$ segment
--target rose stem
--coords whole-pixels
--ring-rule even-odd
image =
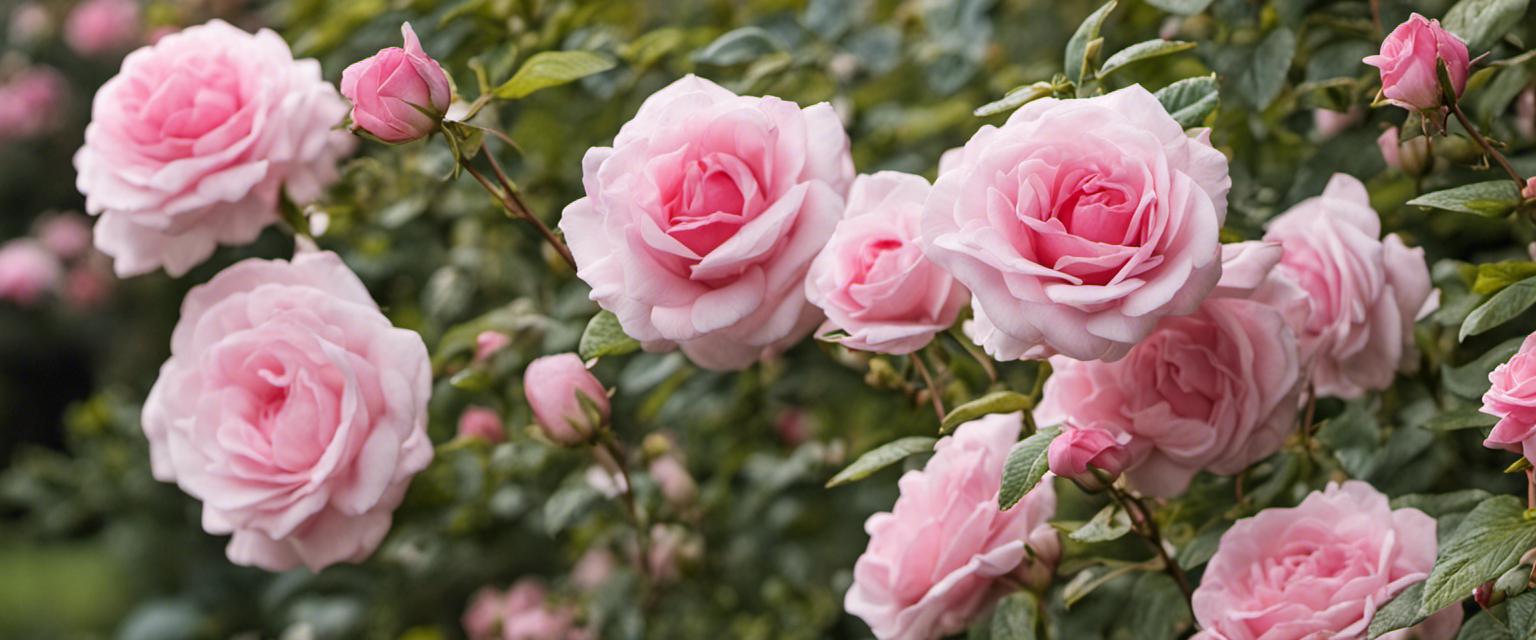
[[[1129,515],[1133,525],[1133,530],[1151,546],[1163,564],[1165,572],[1172,577],[1184,595],[1186,603],[1192,601],[1193,592],[1187,576],[1174,559],[1169,556],[1163,545],[1158,527],[1149,510],[1141,500],[1111,484],[1107,484],[1109,494]]]
[[[600,461],[605,457],[612,462],[623,480],[622,495],[622,503],[629,518],[636,531],[639,545],[639,553],[636,563],[638,572],[644,580],[649,581],[650,538],[648,529],[634,499],[632,481],[629,473],[626,453],[611,431],[605,428],[597,443],[596,451]]]
[[[941,424],[946,414],[939,392],[927,367],[924,363],[920,352],[913,352],[910,357],[915,369],[926,385],[934,409]]]
[[[551,229],[529,211],[515,190],[505,192],[491,183],[489,179],[476,169],[467,161],[461,161],[461,166],[477,180],[490,194],[494,196],[510,217],[530,222],[544,239],[574,271],[578,268],[568,247],[553,233]],[[493,159],[492,166],[499,169]]]
[[[1493,158],[1511,179],[1515,182],[1517,194],[1525,188],[1525,181],[1513,168],[1504,156],[1495,149],[1463,112],[1456,102],[1450,102],[1449,105],[1453,113],[1469,134],[1482,148],[1487,155]]]

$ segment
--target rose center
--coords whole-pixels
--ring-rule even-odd
[[[749,168],[739,159],[723,153],[709,153],[688,164],[683,170],[679,184],[671,201],[667,203],[669,234],[698,255],[706,255],[732,237],[755,213],[756,205],[761,201],[756,180]]]

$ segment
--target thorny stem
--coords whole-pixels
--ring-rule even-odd
[[[650,582],[650,532],[635,501],[632,481],[630,476],[626,454],[622,447],[610,430],[604,429],[596,444],[595,453],[600,463],[607,462],[611,463],[622,479],[621,501],[628,516],[636,531],[640,553],[636,561],[637,569],[643,580]]]
[[[921,356],[920,352],[913,352],[910,357],[915,369],[924,382],[928,391],[934,409],[940,422],[944,420],[946,413],[940,394],[928,369]]]
[[[569,248],[551,229],[529,210],[516,189],[505,176],[493,157],[491,163],[499,181],[508,188],[504,189],[495,185],[482,173],[476,169],[466,160],[461,160],[461,166],[472,176],[496,199],[510,217],[527,221],[532,224],[544,239],[574,271],[578,268]]]
[[[1515,182],[1517,194],[1526,187],[1525,181],[1514,169],[1503,155],[1496,150],[1464,113],[1456,102],[1449,102],[1450,109],[1467,132],[1481,147],[1486,155],[1494,159],[1509,177]]]
[[[1190,602],[1194,594],[1186,573],[1167,552],[1163,545],[1159,529],[1148,507],[1137,497],[1110,484],[1107,489],[1110,495],[1130,516],[1133,530],[1148,543],[1162,562],[1164,570],[1176,583],[1185,597],[1186,602]]]

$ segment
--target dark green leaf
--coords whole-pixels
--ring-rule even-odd
[[[1211,4],[1212,0],[1147,0],[1148,4],[1167,12],[1187,16],[1192,16],[1201,13]]]
[[[1050,96],[1054,93],[1054,88],[1049,82],[1037,82],[1033,84],[1017,87],[1000,99],[977,108],[973,114],[979,117],[983,117],[1014,110],[1023,105],[1034,100]]]
[[[1136,640],[1173,640],[1180,637],[1182,631],[1188,627],[1191,617],[1189,606],[1177,584],[1170,576],[1162,572],[1146,572],[1137,577],[1130,593],[1135,594],[1130,603],[1129,628],[1134,630]]]
[[[1523,280],[1503,289],[1472,311],[1461,327],[1458,339],[1463,341],[1468,337],[1478,335],[1503,324],[1517,317],[1536,302],[1536,277]]]
[[[1156,39],[1134,44],[1111,55],[1104,63],[1097,73],[1098,78],[1102,78],[1127,65],[1140,61],[1190,50],[1195,48],[1196,44],[1191,42]]]
[[[1213,556],[1219,545],[1221,536],[1227,531],[1228,525],[1223,524],[1203,530],[1188,542],[1178,549],[1176,561],[1181,568],[1189,570],[1204,564]]]
[[[1183,79],[1168,85],[1154,94],[1172,118],[1185,128],[1200,126],[1205,120],[1219,105],[1219,96],[1216,78],[1214,75]]]
[[[610,69],[615,65],[614,61],[606,56],[588,51],[545,51],[534,55],[528,59],[508,81],[496,89],[495,94],[497,98],[513,100],[522,98],[539,90],[564,84]]]
[[[933,447],[937,440],[931,437],[913,436],[899,439],[880,446],[864,454],[829,480],[825,486],[828,488],[863,479],[888,466],[904,459],[913,454],[932,451]]]
[[[1536,638],[1536,591],[1527,591],[1508,600],[1506,610],[1510,627],[1516,638]]]
[[[601,497],[595,490],[585,484],[569,484],[553,493],[544,505],[543,515],[546,533],[553,536],[566,529],[593,504]]]
[[[1520,202],[1519,192],[1509,180],[1498,180],[1476,183],[1425,194],[1410,200],[1407,204],[1493,218],[1502,217],[1514,209]]]
[[[1017,591],[1005,597],[998,602],[991,623],[991,638],[995,640],[1034,640],[1037,636],[1037,628],[1039,621],[1039,603],[1035,595],[1028,591]]]
[[[1430,420],[1425,426],[1432,431],[1449,431],[1466,429],[1492,427],[1499,418],[1474,409],[1463,409],[1440,414]]]
[[[1014,445],[1004,465],[1003,476],[998,498],[999,506],[1005,510],[1012,508],[1031,490],[1038,484],[1048,469],[1047,452],[1050,444],[1061,432],[1061,427],[1053,426],[1043,429]]]
[[[1441,547],[1433,569],[1426,583],[1420,614],[1428,615],[1469,596],[1478,585],[1496,578],[1517,564],[1522,554],[1536,546],[1536,522],[1525,517],[1523,504],[1515,496],[1495,496],[1477,506],[1464,520],[1451,539]]]
[[[1088,16],[1071,37],[1065,49],[1064,62],[1064,70],[1069,80],[1076,84],[1080,84],[1083,78],[1085,57],[1090,42],[1099,38],[1099,33],[1108,15],[1117,5],[1117,0],[1110,0]]]
[[[1343,413],[1328,420],[1317,432],[1317,440],[1331,450],[1350,477],[1363,478],[1369,475],[1374,465],[1375,456],[1381,449],[1381,434],[1375,415],[1365,402],[1351,402]]]
[[[754,26],[746,26],[727,32],[693,55],[694,59],[697,63],[721,66],[728,66],[748,62],[771,53],[783,51],[785,47],[780,40],[762,28]]]
[[[1373,640],[1378,637],[1389,632],[1410,627],[1423,621],[1428,616],[1420,613],[1424,583],[1420,581],[1409,586],[1379,609],[1371,620],[1368,631],[1368,637]]]
[[[1268,107],[1278,95],[1283,87],[1296,50],[1296,36],[1288,28],[1280,27],[1270,32],[1255,49],[1247,65],[1237,79],[1237,89],[1255,108],[1262,110]]]
[[[1509,632],[1509,628],[1487,611],[1480,611],[1466,621],[1457,636],[1457,640],[1518,640]]]
[[[624,355],[638,350],[641,346],[639,342],[625,334],[615,314],[605,310],[595,315],[588,323],[579,341],[578,352],[583,361],[599,357]]]
[[[1448,390],[1464,398],[1478,399],[1491,387],[1488,377],[1489,373],[1500,364],[1506,361],[1517,352],[1524,339],[1523,337],[1516,337],[1499,344],[1473,361],[1458,367],[1442,366],[1442,384]]]
[[[1492,47],[1506,32],[1519,25],[1530,0],[1461,0],[1446,13],[1443,23],[1445,28],[1463,39],[1474,56]]]
[[[951,410],[943,419],[940,426],[940,433],[949,433],[962,424],[992,414],[1016,412],[1032,408],[1033,402],[1028,396],[1010,391],[997,391],[958,406]]]
[[[1104,507],[1089,521],[1069,534],[1071,539],[1087,543],[1105,542],[1114,540],[1123,536],[1131,530],[1131,523],[1128,515],[1116,505],[1112,503]]]

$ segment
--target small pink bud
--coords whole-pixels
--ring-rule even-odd
[[[676,508],[684,507],[690,504],[696,499],[698,490],[696,482],[677,458],[672,455],[664,455],[652,461],[649,466],[649,472],[660,488],[664,497],[669,504]]]
[[[1047,453],[1050,470],[1059,476],[1083,482],[1086,486],[1095,487],[1101,484],[1097,476],[1090,471],[1090,466],[1105,472],[1112,477],[1118,477],[1129,461],[1129,452],[1109,433],[1100,429],[1084,428],[1068,428],[1051,443]]]
[[[1525,188],[1522,190],[1521,195],[1526,199],[1536,199],[1536,177],[1528,178]]]
[[[471,406],[462,413],[459,420],[457,429],[458,437],[463,438],[478,438],[494,444],[502,442],[506,439],[505,431],[501,418],[496,411],[483,407]]]
[[[511,338],[507,334],[496,331],[488,330],[480,333],[476,338],[476,348],[474,358],[475,362],[483,362],[510,344]]]
[[[352,126],[388,143],[401,143],[423,138],[434,131],[450,105],[452,94],[448,78],[439,64],[426,54],[409,23],[403,23],[404,48],[392,47],[381,50],[373,56],[353,64],[343,71],[340,92],[353,103]]]
[[[140,40],[141,23],[137,0],[86,0],[75,7],[67,17],[64,32],[66,42],[73,51],[82,56],[97,56],[126,50]]]
[[[61,267],[54,255],[37,242],[29,239],[10,241],[0,248],[0,300],[6,300],[25,306],[33,304],[55,285],[61,277]]]
[[[536,359],[525,370],[524,380],[525,394],[539,427],[548,438],[563,445],[575,445],[587,440],[608,420],[610,409],[609,399],[603,386],[587,369],[576,354],[560,354]]]

